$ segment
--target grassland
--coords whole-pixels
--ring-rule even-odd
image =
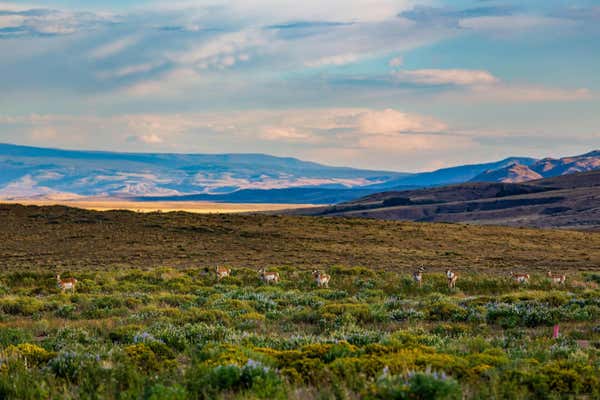
[[[600,397],[600,234],[438,224],[421,224],[332,218],[282,217],[263,215],[206,215],[175,213],[96,212],[58,207],[47,208],[0,205],[0,364],[0,398],[28,399],[65,398],[116,399],[234,399],[238,398],[303,399],[488,399],[571,398],[592,399]],[[59,293],[54,276],[57,272],[80,280],[75,294]],[[277,285],[262,284],[255,269],[260,265],[279,272],[283,281]],[[313,268],[323,269],[332,275],[331,288],[317,288],[309,274]],[[409,277],[414,267],[422,262],[427,267],[423,287],[418,289]],[[568,274],[566,286],[554,285],[543,275],[548,268]],[[442,271],[449,267],[460,272],[456,290],[448,290]],[[506,277],[509,270],[532,274],[529,285],[516,285]],[[218,283],[212,271],[215,265],[231,266],[234,274]],[[551,339],[553,324],[560,324],[561,338]]]

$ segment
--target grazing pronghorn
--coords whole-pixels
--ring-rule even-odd
[[[77,281],[78,283],[77,279],[73,278],[61,279],[59,274],[56,275],[57,283],[58,288],[62,290],[64,294],[65,290],[70,289],[74,294]]]
[[[279,273],[277,272],[265,272],[265,271],[264,267],[259,270],[260,278],[261,280],[266,283],[278,283],[279,281]]]
[[[318,270],[313,270],[312,275],[315,280],[317,284],[320,288],[324,287],[329,288],[329,282],[331,278],[331,276]]]
[[[222,278],[229,277],[231,274],[231,269],[229,268],[218,266],[216,268],[216,272],[217,280],[221,280]]]
[[[423,266],[419,266],[417,270],[413,272],[413,279],[420,289],[422,287],[422,283],[423,277],[424,268]]]
[[[516,282],[520,284],[525,284],[529,282],[530,276],[530,275],[526,273],[522,274],[523,273],[518,273],[510,272],[510,277]]]
[[[548,271],[547,274],[548,278],[554,283],[560,284],[564,285],[566,282],[566,275],[562,274],[554,274],[550,271]]]
[[[448,283],[448,288],[453,289],[451,288],[455,288],[456,282],[458,278],[458,274],[449,269],[446,271],[446,275]]]

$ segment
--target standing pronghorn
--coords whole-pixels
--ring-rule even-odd
[[[57,280],[57,284],[58,288],[62,290],[64,294],[65,290],[70,289],[74,294],[77,281],[78,283],[77,279],[73,278],[62,279],[60,278],[60,274],[57,274],[56,278]]]
[[[548,278],[554,283],[560,284],[564,285],[566,282],[566,275],[562,274],[554,274],[550,271],[548,271],[547,274]]]
[[[422,286],[423,274],[424,270],[424,266],[419,266],[417,270],[413,272],[413,279],[420,289]]]
[[[260,278],[261,280],[266,283],[278,283],[279,281],[279,273],[277,272],[265,272],[265,271],[264,267],[259,270]]]
[[[526,273],[515,273],[511,271],[510,274],[510,276],[516,283],[523,284],[529,283],[530,275]]]
[[[329,282],[331,278],[331,276],[318,270],[313,270],[312,275],[315,280],[317,284],[320,288],[324,287],[329,288]]]
[[[229,277],[231,274],[231,269],[226,267],[217,266],[216,269],[216,274],[217,280],[221,280],[222,278]]]
[[[448,288],[453,289],[451,288],[455,288],[456,282],[458,278],[458,274],[449,269],[446,271],[446,275],[448,283]]]

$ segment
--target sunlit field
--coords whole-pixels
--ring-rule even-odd
[[[600,234],[441,224],[420,224],[332,218],[284,217],[265,215],[204,215],[181,213],[94,212],[62,207],[43,208],[0,205],[0,256],[4,263],[0,276],[0,398],[17,399],[75,398],[110,399],[499,399],[594,399],[600,397]],[[328,287],[319,287],[311,274],[316,268],[332,276]],[[260,279],[259,267],[279,274],[279,283],[266,283]],[[57,273],[63,282],[76,277],[75,290],[58,288]],[[449,268],[458,274],[455,288],[449,288],[445,272]],[[422,286],[418,286],[411,275],[420,265],[424,266]],[[520,283],[510,277],[509,272],[530,274],[528,282]],[[565,284],[556,283],[547,277],[547,271],[566,276]],[[216,266],[230,268],[231,275],[217,280]],[[555,324],[559,329],[558,338],[553,337]]]
[[[207,214],[212,213],[239,213],[250,212],[273,211],[288,209],[311,207],[311,205],[303,204],[271,204],[259,203],[261,204],[247,203],[240,204],[234,203],[220,203],[196,201],[174,202],[145,202],[113,200],[63,200],[59,201],[53,200],[21,200],[17,201],[1,201],[8,204],[15,204],[45,206],[60,205],[96,211],[126,210],[143,213],[154,212],[174,212],[179,211],[183,212]]]

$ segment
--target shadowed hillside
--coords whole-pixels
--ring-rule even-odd
[[[590,171],[523,183],[470,183],[420,190],[384,192],[368,196],[358,200],[329,207],[290,211],[296,214],[362,217],[396,220],[409,220],[425,222],[464,222],[478,224],[539,227],[547,228],[554,227],[570,229],[596,230],[600,228],[600,171]]]

